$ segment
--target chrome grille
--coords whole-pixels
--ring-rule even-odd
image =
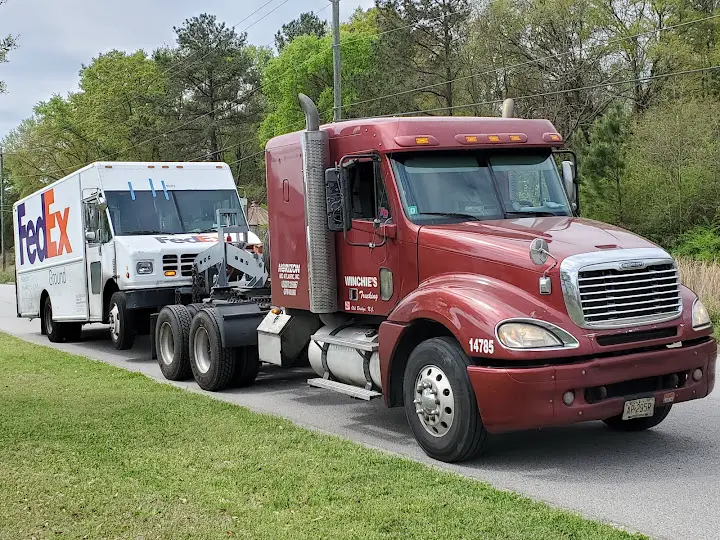
[[[587,323],[600,323],[638,317],[663,317],[677,314],[681,307],[679,280],[677,269],[671,264],[661,264],[657,265],[648,265],[645,269],[628,271],[612,269],[581,271],[578,278],[579,291],[584,318]]]
[[[573,321],[583,328],[604,329],[617,328],[669,321],[678,317],[682,311],[681,283],[675,261],[664,251],[658,248],[639,248],[601,251],[568,257],[561,264],[562,289],[568,313]]]

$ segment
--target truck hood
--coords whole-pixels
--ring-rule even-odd
[[[531,217],[509,220],[502,220],[469,222],[457,224],[425,226],[421,228],[418,241],[420,247],[430,247],[517,267],[535,268],[529,257],[529,246],[533,239],[540,237],[548,242],[550,252],[559,262],[571,255],[611,249],[621,249],[657,247],[656,245],[624,229],[592,220],[570,217]]]

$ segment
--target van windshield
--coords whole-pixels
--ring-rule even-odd
[[[105,195],[115,235],[175,234],[211,232],[216,230],[216,210],[223,209],[241,210],[240,200],[235,190],[189,190],[185,191],[168,191],[168,198],[162,190],[155,193],[155,197],[151,191],[106,191]]]
[[[569,203],[552,156],[545,154],[532,155],[504,154],[490,155],[479,153],[456,152],[431,154],[394,156],[392,162],[406,214],[413,222],[420,223],[436,222],[443,219],[455,221],[513,219],[518,217],[557,216],[572,216]]]

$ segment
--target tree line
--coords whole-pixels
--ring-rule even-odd
[[[371,10],[357,9],[341,28],[343,118],[398,114],[498,116],[503,98],[515,97],[518,116],[550,119],[579,155],[583,215],[632,229],[668,247],[703,257],[720,248],[715,227],[720,221],[720,89],[719,0],[377,0]],[[175,30],[175,44],[152,51],[112,51],[81,67],[79,90],[44,101],[4,141],[10,196],[18,198],[95,160],[221,160],[230,164],[242,194],[262,202],[265,198],[263,148],[268,138],[304,127],[296,96],[301,91],[317,101],[324,120],[332,120],[332,38],[328,23],[317,14],[305,13],[279,28],[272,44],[250,45],[245,33],[207,13],[187,20]]]

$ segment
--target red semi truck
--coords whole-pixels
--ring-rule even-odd
[[[382,397],[388,407],[403,406],[416,440],[427,454],[441,461],[460,461],[476,456],[488,434],[600,419],[618,430],[640,431],[661,423],[674,404],[707,396],[713,390],[717,347],[708,313],[695,294],[680,282],[675,260],[660,247],[623,229],[579,217],[575,159],[550,121],[513,118],[511,102],[501,118],[439,117],[361,119],[320,126],[316,107],[308,97],[299,96],[308,124],[304,131],[276,137],[267,144],[266,157],[270,242],[271,292],[230,290],[207,273],[212,266],[221,276],[240,265],[230,259],[210,260],[198,255],[196,276],[203,292],[191,306],[167,306],[153,322],[155,346],[160,365],[168,378],[184,378],[192,372],[201,387],[211,390],[252,383],[262,362],[290,367],[308,361],[317,374],[308,384],[365,399]],[[243,248],[229,232],[245,230],[241,227],[219,231],[222,241]],[[571,159],[556,164],[562,152]]]

